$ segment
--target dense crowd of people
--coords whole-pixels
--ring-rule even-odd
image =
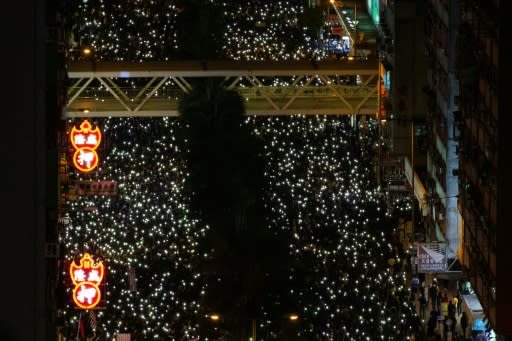
[[[178,0],[160,1],[133,1],[105,2],[101,0],[84,0],[66,3],[65,11],[66,25],[68,34],[67,38],[70,50],[70,58],[80,58],[80,47],[89,46],[95,51],[96,58],[102,60],[128,60],[132,61],[177,59],[181,57],[181,49],[189,42],[201,44],[200,37],[194,35],[196,28],[201,25],[201,14],[198,10],[187,19],[194,22],[195,28],[180,22],[180,15],[190,7],[194,11],[202,5],[211,5],[217,16],[215,20],[222,28],[218,51],[214,51],[217,57],[238,60],[275,60],[302,59],[312,51],[314,38],[311,32],[298,23],[304,10],[304,2],[299,0],[263,1],[258,0],[238,1],[182,1]],[[181,40],[181,33],[187,38],[187,43]]]
[[[409,301],[403,265],[404,256],[391,237],[394,221],[387,212],[385,200],[374,184],[374,159],[376,130],[371,122],[365,126],[352,126],[347,118],[323,116],[294,116],[282,118],[248,118],[247,122],[265,145],[268,188],[264,199],[273,213],[268,220],[268,228],[289,230],[289,252],[297,261],[289,273],[298,279],[290,290],[289,301],[300,302],[301,325],[296,331],[299,339],[343,337],[350,340],[373,339],[382,335],[408,335],[414,333],[417,314]],[[84,197],[69,203],[70,224],[63,240],[70,258],[88,249],[105,258],[109,265],[108,310],[99,313],[98,322],[107,337],[128,329],[140,338],[150,334],[168,338],[193,336],[201,316],[200,297],[205,288],[200,275],[193,266],[201,256],[196,252],[207,228],[187,207],[189,193],[183,190],[188,175],[182,156],[186,148],[175,141],[179,125],[174,119],[114,118],[96,121],[104,129],[107,139],[97,177],[118,181],[119,193],[117,197]],[[279,331],[273,321],[261,322],[259,333],[278,337]],[[135,269],[138,290],[129,291],[127,268]],[[68,317],[71,328],[77,322],[71,308]],[[261,307],[261,311],[271,311],[271,307]],[[387,259],[395,259],[391,268]]]
[[[288,270],[290,287],[282,302],[294,302],[290,305],[300,317],[292,332],[295,340],[371,340],[384,339],[407,340],[418,331],[418,320],[406,282],[403,252],[391,236],[397,219],[389,214],[385,198],[375,182],[376,151],[380,143],[375,122],[362,120],[354,124],[348,117],[326,116],[290,116],[286,117],[249,117],[246,123],[264,146],[266,190],[263,199],[269,210],[266,229],[285,231],[289,237],[287,252],[295,260]],[[205,283],[199,264],[206,255],[198,251],[210,228],[190,206],[191,193],[186,191],[189,174],[187,161],[187,143],[176,137],[182,133],[179,120],[168,118],[133,118],[100,118],[94,121],[104,132],[104,143],[99,151],[101,161],[97,171],[88,176],[70,171],[70,181],[84,179],[117,181],[117,196],[83,196],[65,204],[69,220],[61,239],[68,260],[88,251],[108,263],[106,309],[97,313],[97,327],[90,332],[99,339],[112,340],[117,333],[129,332],[135,340],[186,340],[202,337],[199,326],[208,313],[200,301],[210,289]],[[70,60],[82,45],[93,47],[95,60],[133,61],[174,59],[181,56],[185,49],[193,54],[195,44],[202,48],[205,31],[184,22],[181,15],[190,14],[186,1],[121,1],[83,0],[69,3]],[[314,46],[309,30],[299,24],[304,9],[302,1],[249,0],[245,2],[204,0],[203,2],[223,15],[219,20],[224,31],[216,56],[236,60],[284,60],[312,58]],[[269,340],[282,338],[283,328],[272,314],[274,308],[270,305],[257,306],[259,315],[268,317],[258,321],[258,334]],[[82,320],[70,304],[65,304],[63,334],[70,338],[77,334],[76,327]],[[357,82],[355,78],[337,80],[340,84]],[[179,39],[188,33],[188,42]],[[196,13],[202,19],[205,13]],[[200,4],[199,0],[188,3]]]

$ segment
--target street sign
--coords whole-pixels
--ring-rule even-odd
[[[419,273],[431,273],[446,272],[447,270],[446,243],[419,243],[417,251],[417,267]]]
[[[102,295],[100,287],[103,281],[105,273],[105,267],[103,262],[95,262],[91,257],[89,253],[85,253],[78,264],[74,261],[70,263],[69,272],[70,277],[74,286],[72,296],[73,300],[78,308],[87,310],[96,307],[101,301]]]
[[[73,163],[77,169],[83,172],[89,172],[96,168],[98,164],[98,155],[96,151],[101,141],[101,132],[97,126],[92,130],[92,126],[87,119],[80,124],[80,129],[73,127],[69,135],[72,144],[75,150],[73,157]]]

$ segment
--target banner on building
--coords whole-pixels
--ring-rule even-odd
[[[116,196],[118,193],[118,185],[116,181],[110,180],[76,180],[72,182],[73,184],[73,189],[75,194],[79,196],[93,196],[97,195],[102,196]]]
[[[447,272],[447,267],[446,243],[419,243],[417,250],[417,271],[420,273],[430,273]]]
[[[131,334],[129,333],[120,333],[116,334],[116,341],[131,341]]]

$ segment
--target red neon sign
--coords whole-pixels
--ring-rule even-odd
[[[80,130],[73,126],[70,136],[71,142],[75,150],[73,157],[73,163],[77,169],[83,172],[89,172],[96,168],[98,161],[98,157],[96,150],[101,141],[101,133],[98,127],[92,129],[92,126],[87,119],[80,124]]]
[[[78,307],[84,309],[90,309],[95,307],[100,302],[101,296],[101,292],[99,286],[103,279],[105,270],[104,266],[102,262],[94,263],[91,257],[88,253],[85,253],[81,259],[78,265],[74,261],[70,264],[69,273],[72,281],[75,287],[72,294],[73,300]]]

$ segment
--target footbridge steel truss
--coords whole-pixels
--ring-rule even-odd
[[[67,73],[69,82],[65,117],[117,117],[140,116],[177,116],[179,98],[192,89],[193,78],[204,77],[220,77],[226,88],[236,90],[246,101],[246,114],[253,115],[326,114],[331,115],[376,115],[378,110],[378,88],[379,80],[377,59],[344,59],[314,62],[304,61],[258,62],[223,61],[211,61],[207,62],[191,61],[143,62],[138,63],[89,61],[73,62],[68,65]]]

